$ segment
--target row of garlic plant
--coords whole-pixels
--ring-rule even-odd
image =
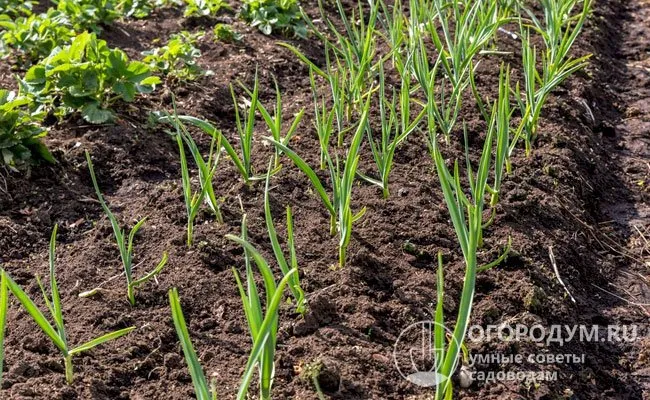
[[[502,7],[498,2],[454,2],[410,0],[410,17],[402,13],[400,2],[396,3],[392,11],[382,2],[371,2],[368,20],[347,17],[339,0],[337,6],[345,28],[342,32],[322,13],[329,32],[320,34],[314,25],[309,24],[324,44],[326,64],[323,70],[292,45],[284,44],[309,66],[314,103],[314,124],[320,145],[320,169],[329,170],[331,195],[312,167],[288,146],[290,136],[278,137],[280,124],[263,115],[273,136],[265,139],[276,147],[275,162],[270,165],[267,178],[277,170],[280,153],[290,159],[307,177],[329,213],[331,233],[339,235],[339,266],[344,266],[353,223],[363,216],[365,208],[354,214],[351,208],[353,183],[357,177],[380,187],[385,198],[389,195],[388,185],[393,156],[398,145],[426,121],[427,142],[465,263],[465,278],[452,338],[447,342],[442,331],[436,332],[436,372],[449,378],[456,371],[472,309],[476,275],[499,264],[507,255],[509,243],[502,255],[487,265],[478,265],[477,254],[483,242],[483,230],[493,219],[503,179],[510,168],[510,158],[521,138],[525,142],[526,154],[530,154],[541,110],[550,92],[574,72],[584,67],[587,57],[571,58],[568,53],[582,27],[589,9],[589,1],[584,1],[581,13],[568,17],[578,0],[548,0],[544,2],[545,20],[540,23],[531,12],[529,20],[513,13],[513,4]],[[520,24],[525,86],[523,95],[519,83],[512,89],[509,66],[503,66],[499,76],[498,97],[492,102],[484,100],[475,84],[475,74],[482,55],[497,52],[487,48],[493,43],[500,28],[513,21]],[[465,142],[465,179],[457,160],[450,171],[445,162],[442,150],[457,126],[464,94],[470,86],[477,107],[487,122],[487,132],[477,167],[471,164],[466,128],[463,122]],[[357,171],[364,132],[366,136],[378,171],[376,179]],[[401,80],[399,90],[386,102],[385,64],[390,59]],[[543,35],[546,46],[540,73],[536,64],[536,49],[531,48],[529,38],[531,29]],[[368,120],[373,96],[377,93],[382,136],[374,135]],[[440,327],[444,326],[444,314],[442,310],[443,266],[441,260],[438,267],[438,301],[434,318]],[[436,399],[450,398],[452,392],[451,379],[437,387]],[[259,357],[262,387],[270,389],[268,363]],[[317,78],[324,80],[332,100],[331,109],[319,90]],[[254,90],[247,92],[251,99],[249,122],[257,108],[257,79]],[[386,55],[377,55],[377,42],[386,39],[392,50]],[[195,124],[213,135],[222,133],[203,121]],[[252,135],[252,128],[245,136],[237,124],[243,150]],[[336,144],[346,156],[341,160],[329,141],[336,132]],[[516,110],[522,118],[518,127],[511,127],[511,118]],[[482,214],[486,207],[492,208],[492,216],[486,223]],[[433,60],[428,56],[426,39],[433,43]],[[421,107],[420,113],[411,121],[411,106]],[[518,109],[512,109],[510,98],[514,96]],[[382,25],[387,33],[381,36],[378,25]],[[415,95],[419,91],[425,102],[418,101]],[[286,279],[293,271],[281,270]],[[364,14],[360,3],[357,16]],[[346,146],[346,136],[351,132],[352,136]]]
[[[249,398],[249,389],[256,370],[259,370],[259,398],[263,400],[271,399],[272,386],[275,373],[275,357],[279,319],[279,310],[284,294],[285,287],[290,289],[296,312],[302,314],[306,311],[306,298],[299,281],[297,253],[294,241],[293,226],[293,218],[291,208],[287,205],[286,218],[288,260],[279,242],[270,206],[270,182],[273,159],[271,159],[267,175],[264,196],[265,219],[269,238],[277,266],[283,278],[277,283],[272,266],[249,240],[245,213],[242,219],[240,236],[226,235],[227,239],[241,245],[244,250],[245,272],[243,280],[236,268],[232,269],[242,301],[242,306],[247,321],[252,342],[252,346],[236,398],[242,400]],[[201,400],[216,399],[217,384],[213,381],[210,385],[195,351],[184,319],[177,289],[170,289],[169,296],[174,324],[189,368],[197,399]],[[265,298],[260,296],[260,290],[255,282],[254,264],[262,277]]]
[[[410,0],[408,17],[401,11],[401,2],[396,2],[392,11],[380,2],[370,2],[368,20],[362,17],[352,28],[347,18],[343,18],[345,30],[341,33],[323,14],[329,34],[318,34],[325,46],[326,69],[320,69],[295,47],[285,45],[310,67],[314,87],[314,72],[324,78],[331,90],[334,106],[333,112],[326,112],[323,100],[320,109],[316,106],[316,122],[321,150],[321,166],[327,155],[333,114],[336,118],[339,129],[338,146],[343,145],[342,128],[365,98],[370,98],[375,88],[366,85],[378,76],[379,104],[382,128],[381,147],[377,146],[371,134],[369,142],[381,179],[373,179],[361,174],[362,178],[382,188],[384,196],[388,195],[388,174],[381,154],[389,154],[410,131],[403,122],[396,136],[385,135],[396,120],[386,113],[383,63],[388,58],[376,55],[376,41],[387,40],[391,49],[388,55],[400,77],[404,102],[400,102],[403,121],[409,119],[409,104],[422,105],[412,94],[418,90],[425,99],[424,113],[429,148],[466,266],[462,292],[452,338],[447,342],[442,331],[436,332],[436,371],[440,376],[451,377],[456,370],[471,313],[477,273],[493,267],[504,259],[509,249],[509,243],[502,255],[488,265],[478,266],[477,254],[483,242],[483,230],[493,219],[503,180],[510,167],[510,157],[522,138],[528,156],[534,141],[541,111],[551,91],[572,74],[586,65],[587,56],[574,58],[569,55],[569,51],[581,30],[588,14],[590,1],[584,0],[580,12],[573,13],[580,0],[546,0],[542,2],[544,19],[540,20],[523,4],[480,1],[463,1],[457,2]],[[512,89],[509,66],[502,67],[499,78],[498,97],[491,103],[483,99],[475,83],[475,74],[482,55],[499,52],[489,48],[496,40],[497,32],[509,23],[516,23],[520,25],[524,84],[523,94],[519,84]],[[477,105],[488,126],[478,166],[473,166],[470,160],[466,128],[463,122],[465,141],[465,178],[461,178],[461,168],[456,160],[451,172],[445,162],[440,135],[447,144],[457,127],[464,94],[469,86]],[[442,309],[443,266],[439,264],[438,302],[435,317],[439,327],[445,326]],[[545,47],[541,52],[541,72],[536,61],[537,50],[530,43],[530,31],[539,32]],[[452,395],[451,379],[437,386],[436,399],[448,398]],[[516,110],[521,117],[520,125],[511,128],[511,117]],[[486,206],[492,208],[492,217],[484,222],[483,213]],[[381,36],[374,24],[379,20],[387,32]],[[313,182],[308,166],[297,164]],[[433,44],[433,57],[428,56],[427,41]],[[407,89],[414,77],[419,88]],[[515,99],[517,109],[511,109],[511,96]],[[342,10],[341,2],[337,1],[338,10]],[[417,129],[417,118],[412,130]],[[378,18],[378,9],[384,14]],[[355,146],[356,134],[351,143]]]

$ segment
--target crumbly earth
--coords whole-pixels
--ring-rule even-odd
[[[179,10],[163,10],[142,21],[119,22],[105,29],[101,37],[135,56],[181,29],[209,31],[201,42],[201,66],[214,72],[194,83],[174,84],[119,110],[121,119],[116,125],[93,126],[74,116],[53,125],[46,140],[58,164],[36,166],[26,173],[3,173],[0,179],[0,263],[41,307],[36,277],[47,274],[47,245],[52,227],[58,223],[57,274],[70,341],[74,345],[115,329],[136,326],[135,332],[74,358],[75,383],[66,385],[58,352],[13,299],[9,314],[2,399],[193,399],[192,385],[171,320],[167,290],[178,287],[191,336],[207,374],[215,378],[221,399],[234,398],[251,344],[231,267],[242,268],[242,249],[223,236],[238,233],[243,212],[248,217],[251,242],[273,259],[264,224],[262,183],[244,185],[230,160],[224,158],[215,179],[215,191],[223,201],[224,224],[217,224],[207,212],[198,215],[193,248],[185,246],[185,216],[176,143],[162,127],[149,124],[147,110],[170,109],[172,90],[183,112],[211,120],[231,139],[236,135],[229,85],[238,80],[250,85],[257,69],[264,103],[273,103],[273,78],[278,79],[287,116],[306,108],[307,113],[291,146],[312,165],[317,165],[319,146],[312,124],[308,70],[287,50],[277,45],[283,36],[266,36],[226,14],[218,17],[245,35],[241,44],[215,43],[209,28],[216,20],[184,20]],[[650,342],[647,338],[650,295],[648,287],[648,161],[650,4],[644,0],[599,0],[573,54],[593,53],[589,68],[570,79],[552,95],[541,119],[539,139],[530,158],[517,150],[493,224],[486,230],[481,262],[495,259],[511,237],[513,250],[501,265],[478,275],[472,325],[637,325],[640,339],[634,342],[591,342],[545,343],[492,341],[469,344],[469,354],[584,354],[585,363],[473,365],[473,371],[557,372],[557,380],[529,383],[517,381],[476,382],[456,394],[463,399],[650,399]],[[436,296],[436,253],[443,251],[446,276],[444,306],[448,321],[456,314],[464,272],[462,258],[422,134],[413,134],[397,151],[387,200],[374,187],[361,183],[354,187],[354,208],[368,207],[366,215],[355,226],[346,268],[336,270],[337,243],[328,233],[329,218],[306,178],[287,160],[272,181],[271,204],[276,223],[283,226],[285,206],[293,207],[301,283],[308,296],[309,310],[303,317],[286,304],[281,310],[274,398],[317,399],[314,386],[299,373],[316,362],[325,366],[319,378],[326,399],[427,399],[433,392],[405,381],[393,365],[393,346],[401,331],[414,322],[429,319]],[[99,183],[113,211],[124,225],[149,217],[135,242],[137,272],[153,269],[164,251],[169,252],[170,262],[158,279],[139,288],[135,307],[126,302],[124,280],[118,276],[121,267],[111,228],[94,195],[83,151],[91,151]],[[502,60],[513,65],[513,81],[519,78],[519,43],[501,31],[496,45],[511,54],[487,57],[477,72],[479,90],[492,99]],[[468,97],[461,117],[467,122],[473,148],[480,149],[486,128]],[[272,151],[259,139],[267,134],[259,120],[252,158],[257,171],[264,171]],[[318,63],[324,63],[322,46],[313,40],[288,40]],[[15,88],[8,64],[0,65],[0,83]],[[448,158],[462,157],[460,132],[452,141]],[[362,170],[373,171],[368,146],[362,149]],[[549,257],[552,251],[558,271],[575,303],[560,284]],[[97,295],[81,299],[77,294],[102,285]],[[209,138],[195,132],[203,149],[209,147]]]

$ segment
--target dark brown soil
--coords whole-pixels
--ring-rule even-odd
[[[34,299],[41,297],[35,277],[47,274],[47,244],[53,224],[58,223],[57,273],[70,342],[75,345],[108,331],[134,325],[137,331],[75,358],[76,382],[67,387],[57,351],[14,300],[10,308],[2,399],[193,399],[191,382],[170,317],[167,290],[177,286],[191,335],[207,374],[216,378],[221,399],[233,399],[250,349],[250,340],[231,267],[243,265],[242,250],[223,236],[239,232],[243,208],[248,217],[251,240],[272,260],[263,217],[263,184],[244,185],[230,160],[223,160],[215,181],[217,195],[223,198],[224,225],[215,223],[206,212],[197,219],[194,248],[185,247],[185,216],[176,143],[161,128],[149,126],[145,110],[169,109],[171,98],[168,89],[120,110],[121,120],[114,126],[91,126],[74,117],[53,127],[46,141],[59,163],[0,176],[0,263]],[[594,53],[590,67],[555,92],[543,114],[538,142],[530,158],[518,151],[494,223],[486,232],[482,263],[493,260],[511,237],[513,249],[505,262],[478,277],[472,324],[638,325],[640,340],[634,343],[583,343],[549,344],[490,342],[470,345],[470,354],[531,354],[542,353],[585,354],[585,364],[473,366],[482,371],[556,371],[559,379],[532,385],[514,381],[473,385],[457,392],[460,399],[650,398],[649,374],[648,308],[628,303],[648,304],[648,131],[650,127],[648,56],[650,5],[647,1],[598,1],[574,54]],[[414,322],[430,318],[435,295],[435,256],[439,250],[445,254],[447,320],[455,315],[462,285],[463,262],[422,136],[413,134],[396,153],[390,197],[384,201],[377,189],[361,183],[354,189],[354,209],[366,206],[368,211],[355,227],[346,268],[332,269],[337,260],[336,240],[329,236],[327,214],[303,175],[288,162],[273,180],[272,208],[279,225],[286,205],[293,206],[301,281],[309,301],[309,311],[303,318],[286,305],[281,312],[274,398],[317,399],[313,385],[300,379],[299,370],[320,360],[329,372],[322,382],[327,399],[426,399],[433,392],[410,384],[394,369],[392,348],[401,331]],[[276,45],[281,36],[267,37],[238,21],[233,26],[245,35],[242,44],[215,43],[209,28],[214,21],[184,21],[178,11],[167,9],[143,21],[121,22],[105,30],[102,37],[136,57],[155,40],[184,29],[209,31],[201,43],[201,65],[215,73],[194,83],[172,87],[184,112],[212,120],[230,137],[234,139],[234,110],[227,85],[238,80],[250,85],[257,68],[265,102],[272,102],[274,77],[278,80],[288,116],[306,106],[306,117],[292,146],[312,165],[318,164],[318,142],[311,126],[311,97],[307,70],[289,51]],[[152,269],[164,250],[170,253],[169,264],[157,280],[139,289],[135,308],[127,304],[123,278],[108,280],[122,271],[110,224],[95,199],[83,151],[91,151],[99,183],[114,213],[126,226],[147,215],[148,219],[136,241],[136,262],[140,271]],[[478,73],[481,92],[492,96],[500,62],[519,64],[518,44],[503,33],[498,46],[514,54],[486,59]],[[262,172],[272,151],[259,140],[254,142],[254,166]],[[484,125],[469,106],[463,115],[474,137],[482,138]],[[291,41],[315,60],[322,60],[322,48],[314,41]],[[549,259],[549,247],[553,250],[559,272],[576,302],[571,301],[557,279]],[[102,291],[89,299],[76,296],[105,282]],[[371,167],[369,148],[363,148],[364,170]],[[7,66],[0,66],[1,83],[7,84]],[[404,251],[409,242],[417,251]],[[259,123],[258,138],[266,134]]]

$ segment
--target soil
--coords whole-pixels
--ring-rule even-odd
[[[231,266],[242,269],[242,249],[223,236],[239,233],[243,211],[247,214],[250,238],[268,259],[273,259],[264,223],[262,183],[244,184],[229,159],[223,160],[215,180],[215,191],[223,200],[224,224],[217,224],[207,212],[198,215],[193,248],[185,247],[185,215],[176,142],[160,127],[149,124],[146,110],[170,109],[172,90],[182,111],[211,120],[231,139],[236,135],[229,85],[238,80],[249,85],[259,73],[263,102],[273,103],[273,77],[282,89],[285,116],[306,108],[306,116],[291,146],[312,165],[317,165],[319,144],[312,126],[308,71],[291,52],[277,45],[283,36],[265,36],[227,14],[220,17],[245,35],[241,44],[215,43],[209,28],[216,20],[184,20],[179,10],[163,10],[142,21],[119,22],[105,29],[101,37],[134,57],[174,33],[184,29],[208,31],[201,43],[201,66],[214,72],[194,83],[178,84],[119,109],[121,119],[116,125],[93,126],[74,116],[53,126],[46,140],[58,164],[41,165],[21,173],[4,173],[0,178],[0,263],[34,300],[41,297],[35,277],[47,275],[47,245],[52,227],[58,223],[57,274],[70,343],[78,344],[114,329],[136,326],[135,332],[74,358],[75,383],[66,386],[60,356],[32,321],[12,300],[8,323],[2,399],[193,399],[192,385],[171,320],[167,291],[177,286],[192,339],[207,374],[215,378],[221,399],[234,398],[251,344]],[[481,263],[495,259],[511,237],[513,250],[501,265],[478,275],[472,325],[637,325],[639,339],[633,342],[589,342],[545,343],[494,341],[469,344],[469,354],[584,354],[585,363],[473,365],[474,371],[557,372],[557,379],[533,384],[518,381],[478,382],[457,391],[457,398],[474,399],[650,399],[649,284],[648,208],[650,105],[650,4],[645,0],[601,0],[594,3],[594,12],[573,51],[575,55],[594,54],[587,70],[575,75],[552,95],[542,117],[539,138],[530,158],[519,151],[513,159],[513,173],[507,177],[494,223],[486,231]],[[354,208],[368,207],[366,215],[355,225],[346,268],[336,270],[337,242],[329,236],[329,217],[303,175],[287,161],[272,181],[271,211],[280,226],[287,204],[293,208],[301,282],[310,306],[305,316],[295,314],[288,304],[281,311],[273,398],[317,399],[313,385],[299,376],[308,366],[321,362],[324,368],[319,379],[327,399],[430,399],[432,390],[417,387],[400,376],[393,363],[393,347],[401,331],[414,322],[430,319],[436,292],[436,253],[443,251],[445,267],[445,313],[454,317],[462,286],[464,266],[426,146],[420,135],[412,135],[397,151],[387,200],[373,187],[362,183],[354,188]],[[139,273],[154,267],[165,250],[170,262],[158,279],[139,288],[135,307],[126,301],[124,280],[119,277],[121,266],[111,227],[94,195],[83,151],[91,152],[101,190],[123,226],[148,217],[134,244]],[[502,32],[497,44],[510,55],[487,57],[478,74],[480,92],[493,97],[501,61],[513,64],[513,79],[518,79],[519,51],[517,42]],[[482,146],[485,125],[474,110],[467,106],[461,117],[469,124],[472,148]],[[257,171],[264,171],[272,151],[259,140],[265,133],[259,120],[252,160]],[[315,40],[288,40],[317,62],[323,63],[322,48]],[[372,170],[368,146],[362,150],[362,170]],[[10,86],[9,67],[0,65],[1,83]],[[463,156],[457,136],[448,158]],[[548,254],[552,253],[567,290],[560,284]],[[102,285],[97,295],[80,299],[79,293]],[[203,148],[210,140],[196,132]]]

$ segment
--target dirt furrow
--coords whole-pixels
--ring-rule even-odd
[[[610,62],[602,67],[604,71],[603,77],[607,80],[604,93],[611,110],[606,111],[612,119],[602,127],[606,144],[609,148],[611,173],[617,176],[621,185],[601,188],[604,193],[601,208],[604,217],[599,226],[599,234],[603,239],[603,244],[619,256],[622,266],[605,287],[596,286],[596,296],[613,297],[620,299],[619,305],[607,311],[610,316],[619,323],[637,324],[646,329],[650,315],[650,193],[650,1],[646,0],[616,1],[617,23],[610,21],[605,23],[612,35],[619,38],[601,47]],[[621,364],[628,365],[633,380],[641,388],[643,399],[650,399],[650,340],[647,336],[635,341],[621,360]],[[610,237],[618,237],[618,241],[611,241]]]

